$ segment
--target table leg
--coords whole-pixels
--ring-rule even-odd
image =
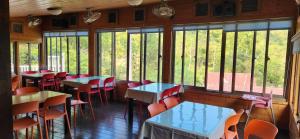
[[[67,112],[69,119],[69,123],[71,123],[71,98],[70,97],[66,99],[66,106]],[[68,132],[68,124],[66,118],[63,119],[65,119],[64,122],[65,134],[69,133]],[[69,132],[71,132],[70,130]]]
[[[24,77],[22,77],[22,86],[25,87],[26,87],[26,78]]]
[[[130,128],[133,124],[133,100],[134,99],[130,98],[128,100],[128,126],[130,126]]]
[[[39,80],[38,79],[34,79],[34,85],[35,87],[39,87],[38,82]]]

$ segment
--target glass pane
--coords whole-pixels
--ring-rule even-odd
[[[208,64],[207,83],[207,89],[212,90],[219,90],[220,74],[221,55],[222,39],[222,30],[210,30],[209,43],[209,51]]]
[[[146,79],[149,80],[153,81],[157,81],[158,73],[159,72],[158,65],[158,52],[159,38],[159,34],[157,33],[147,33],[146,48]]]
[[[52,69],[52,63],[51,59],[52,59],[51,44],[51,37],[47,37],[47,61],[48,69]]]
[[[234,46],[235,32],[227,32],[226,35],[226,40],[225,57],[224,73],[224,77],[223,81],[224,83],[223,87],[223,91],[230,92],[231,92],[232,88],[232,78],[233,64],[233,60]]]
[[[185,46],[184,63],[184,84],[186,85],[190,85],[194,86],[194,82],[195,66],[195,61],[196,43],[196,32],[198,31],[186,31],[185,36]]]
[[[76,37],[69,37],[69,73],[72,74],[77,74],[77,54],[76,52],[77,48],[76,41]]]
[[[130,34],[130,39],[129,37],[130,42],[129,46],[130,50],[129,71],[129,80],[135,81],[139,81],[140,79],[140,57],[141,59],[140,52],[141,48],[140,44],[141,36],[140,34]]]
[[[62,43],[62,47],[61,45],[62,49],[61,56],[62,56],[61,59],[61,65],[62,71],[68,72],[66,71],[68,71],[67,58],[67,53],[68,53],[67,49],[68,51],[67,47],[68,49],[67,42],[67,37],[61,37]]]
[[[31,52],[29,53],[31,53],[30,57],[31,63],[31,70],[36,71],[40,70],[39,69],[39,48],[38,44],[31,44],[30,47]]]
[[[164,45],[164,40],[163,33],[159,33],[161,34],[161,38],[160,53],[160,60],[159,58],[160,62],[160,70],[159,68],[160,72],[160,75],[158,83],[159,82],[163,81],[162,80],[162,73],[163,69],[162,71],[163,67],[163,60],[162,62],[163,58],[163,45],[164,47],[163,43]]]
[[[10,43],[10,52],[11,66],[11,71],[13,75],[14,72],[14,48],[13,43]]]
[[[206,51],[207,35],[207,30],[199,30],[198,33],[198,42],[197,63],[196,80],[196,86],[203,87],[205,86],[205,69],[206,55]]]
[[[81,36],[79,37],[80,41],[80,74],[87,74],[88,72],[88,37],[86,36]]]
[[[29,59],[28,44],[26,43],[20,43],[19,46],[19,58],[20,66],[19,68],[21,72],[28,71],[30,70],[29,65]]]
[[[52,47],[51,49],[52,55],[51,57],[52,69],[50,70],[57,71],[57,50],[56,52],[57,48],[57,38],[56,37],[52,37],[51,39]]]
[[[175,43],[175,53],[174,70],[174,83],[179,84],[181,84],[182,66],[182,53],[183,45],[182,47],[183,43],[183,31],[176,31],[175,34],[176,34]]]
[[[265,59],[266,45],[266,41],[267,31],[257,31],[256,36],[256,41],[255,58],[254,74],[253,85],[253,92],[262,93],[263,89],[263,84]]]
[[[251,72],[252,56],[253,46],[253,42],[254,32],[250,31],[252,32],[238,32],[237,48],[236,63],[235,85],[235,90],[237,91],[241,91],[250,92]]]
[[[284,84],[285,76],[285,70],[287,45],[288,34],[288,30],[272,30],[274,31],[270,31],[269,45],[269,49],[268,54],[270,59],[268,62],[267,76],[266,87],[266,93],[270,93],[272,90],[273,94],[279,95],[283,95]]]
[[[126,75],[127,69],[126,71],[127,63],[127,32],[116,32],[116,64],[116,78],[120,80],[126,80]]]
[[[100,60],[101,66],[100,65],[101,69],[101,75],[111,75],[112,59],[112,42],[113,36],[112,38],[113,33],[111,32],[104,32],[106,33],[101,33],[101,39],[98,40],[101,40],[101,46],[100,44],[101,50],[101,55],[102,60]]]

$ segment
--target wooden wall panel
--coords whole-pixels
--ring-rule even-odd
[[[11,28],[13,27],[10,27],[11,32],[10,37],[10,38],[12,41],[16,41],[29,42],[42,43],[42,33],[41,26],[39,26],[32,28],[28,27],[28,22],[27,17],[22,17],[18,18],[11,18],[10,21],[10,26],[12,26],[12,23],[22,23],[23,25],[23,33],[14,33]]]

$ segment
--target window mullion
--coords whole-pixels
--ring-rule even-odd
[[[67,72],[69,73],[70,72],[69,65],[69,37],[67,37]]]
[[[222,46],[221,51],[221,60],[220,65],[221,63],[220,68],[221,66],[220,70],[220,74],[219,87],[219,91],[222,92],[223,92],[224,80],[224,75],[225,69],[224,71],[225,63],[225,59],[226,43],[226,33],[223,29],[222,34],[222,39],[221,43],[222,41],[221,48]]]
[[[77,74],[80,74],[80,40],[79,36],[76,35],[76,47],[77,51],[76,49],[77,55],[77,59],[76,63],[77,67]]]
[[[130,42],[130,33],[127,32],[127,71],[126,80],[129,81],[130,71],[129,72],[130,68],[131,63],[130,65],[131,62],[131,58],[130,60],[131,57],[130,54],[131,56],[130,49],[131,51]]]
[[[208,74],[208,65],[209,51],[209,43],[210,35],[210,31],[211,30],[207,29],[206,40],[206,53],[205,68],[205,89],[207,89],[207,82],[208,76],[207,78]]]
[[[158,69],[157,82],[160,82],[161,78],[160,80],[160,74],[163,74],[159,72],[162,72],[160,71],[161,67],[160,69],[161,59],[161,32],[159,28],[158,36],[159,34],[158,39],[159,39],[158,42]]]
[[[268,55],[269,47],[269,43],[270,31],[269,26],[270,28],[270,22],[268,22],[267,39],[266,37],[266,48],[265,57],[264,66],[264,70],[263,85],[263,94],[267,93],[266,92],[266,85],[267,73],[267,69],[268,65],[267,65],[269,60],[270,60]]]
[[[113,32],[112,43],[112,75],[115,76],[116,76],[116,32]]]
[[[144,66],[143,73],[143,78],[141,79],[146,79],[146,74],[147,70],[146,72],[147,68],[146,70],[147,60],[147,52],[146,54],[147,50],[147,33],[143,33],[144,37],[144,46],[143,44],[144,48],[144,54],[143,55],[144,61],[143,68]],[[141,57],[142,59],[142,56]]]
[[[54,38],[56,39],[55,50],[56,51],[55,54],[56,67],[55,71],[58,71],[58,47],[57,49],[58,45],[58,40],[57,42],[58,38],[59,37]]]
[[[27,47],[29,48],[27,48],[28,52],[28,60],[27,58],[28,62],[29,70],[32,70],[31,65],[31,51],[30,44],[29,42]]]
[[[236,64],[237,50],[237,46],[238,32],[237,27],[236,25],[234,40],[234,45],[233,60],[233,66],[232,70],[233,68],[232,75],[232,83],[231,88],[232,86],[231,91],[232,93],[235,92],[235,79],[236,75],[235,77],[236,73]]]
[[[256,60],[255,62],[256,58],[256,43],[257,35],[257,31],[254,31],[253,46],[252,59],[251,74],[250,89],[250,93],[253,93],[253,89],[254,75],[255,64]]]
[[[198,52],[198,44],[199,32],[198,34],[199,30],[196,30],[196,38],[195,42],[196,40],[195,45],[196,49],[195,50],[195,54],[194,59],[195,57],[194,71],[194,86],[196,86],[197,74],[197,66]]]
[[[185,57],[185,41],[186,35],[186,31],[184,28],[183,34],[182,49],[182,55],[181,60],[182,58],[181,72],[181,83],[184,84],[184,71]]]

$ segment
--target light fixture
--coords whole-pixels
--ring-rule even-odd
[[[132,6],[137,6],[142,4],[143,0],[128,0],[128,4]]]
[[[300,5],[300,0],[295,0],[298,5]]]
[[[61,7],[49,7],[51,8],[47,8],[48,13],[50,13],[52,15],[60,15],[63,11]]]
[[[28,26],[30,27],[34,27],[40,25],[42,23],[42,19],[38,17],[35,17],[31,15],[28,15]]]
[[[161,1],[161,2],[159,6],[154,7],[152,13],[153,11],[153,14],[159,17],[168,18],[170,18],[174,16],[175,14],[175,10],[174,8],[169,6],[166,1],[162,0]]]
[[[99,12],[95,11],[93,12],[91,8],[87,8],[87,15],[83,17],[84,23],[89,24],[95,21],[100,18],[102,14]]]

